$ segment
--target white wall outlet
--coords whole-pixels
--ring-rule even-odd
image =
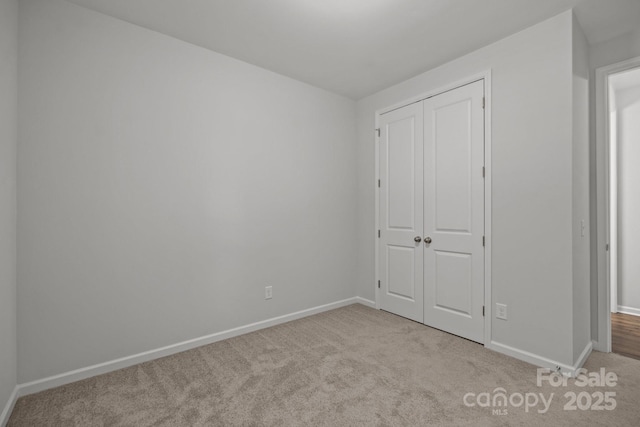
[[[270,299],[272,299],[272,286],[266,286],[265,289],[265,300]]]
[[[496,303],[496,318],[498,319],[507,320],[507,305],[505,304]]]

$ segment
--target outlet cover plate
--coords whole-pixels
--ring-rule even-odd
[[[496,303],[496,318],[498,319],[507,320],[507,305],[505,304]]]

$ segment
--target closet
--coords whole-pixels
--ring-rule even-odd
[[[382,309],[480,343],[484,342],[484,261],[485,255],[484,210],[485,173],[484,162],[484,79],[381,114],[379,118],[378,156],[379,162],[378,205],[378,303]]]

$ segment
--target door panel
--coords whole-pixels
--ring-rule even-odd
[[[379,143],[380,177],[381,182],[379,214],[380,232],[379,244],[380,292],[380,308],[423,323],[424,290],[423,285],[423,256],[424,248],[413,239],[423,234],[423,110],[422,103],[417,103],[380,115],[380,139]]]
[[[431,244],[424,244],[424,322],[429,325],[478,342],[483,342],[484,322],[482,311],[484,298],[484,249],[483,245],[484,215],[484,180],[483,176],[484,152],[484,113],[482,102],[484,93],[483,82],[479,81],[433,97],[424,101],[424,234],[432,239]]]
[[[452,231],[469,232],[471,228],[471,193],[470,170],[471,145],[470,132],[467,121],[472,100],[467,99],[447,105],[443,105],[433,110],[432,119],[434,136],[433,141],[435,153],[432,159],[437,159],[435,166],[435,220],[436,229],[440,231]],[[464,122],[460,123],[462,117]]]
[[[400,229],[411,230],[415,229],[415,181],[416,175],[415,162],[416,141],[415,137],[416,117],[408,116],[386,124],[388,161],[387,176],[389,202],[388,207],[389,211],[388,224],[389,229]]]
[[[435,251],[435,296],[434,305],[440,309],[449,310],[465,315],[471,315],[472,310],[470,297],[472,284],[471,259],[470,254],[440,251]]]
[[[416,279],[414,275],[414,271],[416,267],[415,262],[415,248],[411,248],[387,245],[388,285],[388,293],[396,297],[405,298],[411,301],[415,300],[416,283]],[[421,282],[418,286],[422,286]]]

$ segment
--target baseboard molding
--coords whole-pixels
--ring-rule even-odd
[[[576,362],[573,366],[561,363],[536,354],[515,348],[492,340],[491,343],[485,346],[486,348],[544,368],[548,368],[554,371],[558,369],[565,375],[572,377],[576,375],[577,370],[581,368],[586,361],[592,350],[592,341],[588,342],[585,348]]]
[[[578,358],[573,368],[574,370],[574,375],[577,370],[578,370],[583,367],[588,358],[591,354],[593,350],[593,342],[589,341]]]
[[[360,297],[356,297],[356,302],[366,306],[368,306],[372,308],[376,308],[376,302],[371,300]]]
[[[640,316],[640,309],[634,308],[633,307],[621,306],[619,304],[618,308],[618,312],[624,314],[632,315],[636,316]]]
[[[9,398],[9,399],[0,415],[0,426],[5,427],[7,424],[16,402],[18,398],[18,386],[16,386],[13,391]]]
[[[20,397],[106,373],[188,350],[266,328],[356,303],[370,305],[370,301],[358,297],[354,297],[307,309],[261,321],[194,339],[114,360],[22,384],[17,385],[17,397]]]
[[[606,346],[603,341],[593,340],[592,341],[592,350],[601,352],[606,353],[608,353],[609,352],[606,347]]]

